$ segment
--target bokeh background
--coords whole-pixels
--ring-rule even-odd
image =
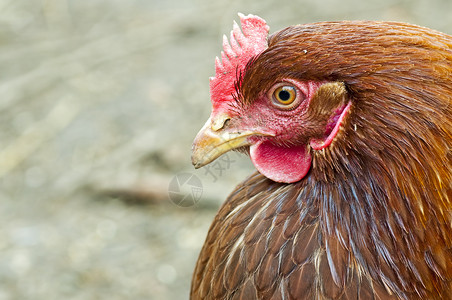
[[[194,171],[190,163],[191,141],[210,113],[208,78],[214,74],[214,57],[220,53],[222,34],[230,31],[233,19],[238,20],[237,12],[258,14],[267,20],[272,32],[292,24],[329,20],[357,19],[393,20],[415,23],[452,34],[452,1],[371,0],[307,1],[271,0],[239,1],[177,0],[0,0],[0,299],[187,299],[192,271],[199,251],[216,210],[234,186],[252,172],[253,167],[246,157],[231,153],[207,168]],[[194,206],[182,207],[170,202],[169,192],[193,200],[192,187],[197,187]],[[199,179],[198,183],[185,182],[188,175]]]

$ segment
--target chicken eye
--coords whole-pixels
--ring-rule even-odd
[[[284,106],[292,104],[296,99],[297,97],[297,93],[296,88],[292,86],[285,85],[279,87],[274,90],[272,97],[274,102],[278,105],[282,105]]]

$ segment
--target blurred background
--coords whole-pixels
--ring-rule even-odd
[[[214,57],[220,53],[222,34],[230,31],[238,12],[257,14],[267,20],[272,32],[293,24],[327,20],[364,19],[406,21],[452,34],[452,2],[448,0],[422,1],[355,0],[321,1],[257,0],[253,1],[161,0],[0,0],[0,166],[0,299],[187,299],[192,271],[209,226],[217,209],[233,187],[254,170],[247,158],[232,152],[208,167],[195,171],[190,164],[191,142],[210,114],[208,77],[214,75]]]

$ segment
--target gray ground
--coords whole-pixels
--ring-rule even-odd
[[[221,1],[193,0],[189,1],[51,0],[0,0],[0,185],[0,299],[187,299],[191,273],[209,225],[217,208],[234,186],[254,169],[248,160],[232,153],[208,169],[194,170],[190,164],[190,150],[192,139],[209,115],[208,77],[214,73],[213,59],[221,51],[221,35],[229,31],[237,12],[258,14],[266,19],[273,31],[292,24],[324,20],[353,19],[405,20],[452,34],[452,1],[363,1],[359,0],[325,1]],[[182,208],[169,202],[168,189],[172,178],[184,179],[184,172],[197,177],[202,185],[202,194],[194,207]],[[177,185],[170,188],[171,195],[191,195],[190,185],[183,185],[178,192]],[[191,204],[188,196],[183,205]]]

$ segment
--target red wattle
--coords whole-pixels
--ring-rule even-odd
[[[287,148],[275,145],[268,142],[259,142],[250,146],[250,154],[252,162],[259,172],[268,178],[276,182],[291,183],[301,180],[308,172],[311,165],[311,156],[306,146],[299,146]]]

